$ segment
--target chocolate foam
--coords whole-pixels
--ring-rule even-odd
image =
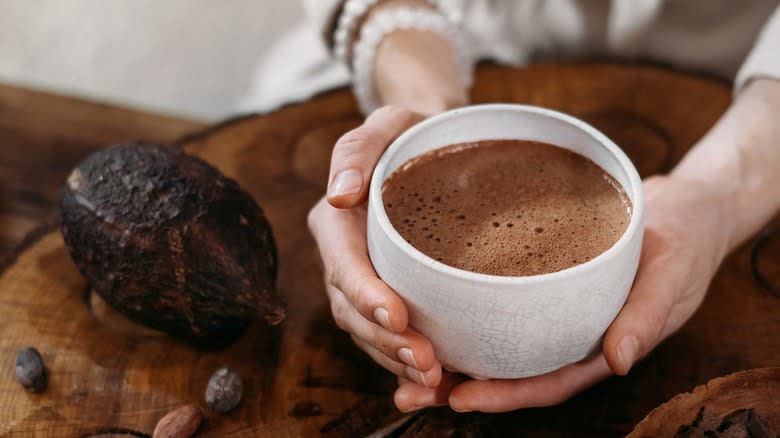
[[[397,169],[383,184],[383,202],[391,223],[403,238],[425,254],[445,264],[473,272],[506,276],[527,276],[559,271],[590,260],[611,247],[624,233],[630,220],[631,203],[619,183],[591,160],[561,147],[539,142],[514,140],[490,140],[448,146],[413,158]]]

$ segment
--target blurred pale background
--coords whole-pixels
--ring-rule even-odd
[[[242,93],[246,93],[253,69],[273,42],[302,17],[297,0],[0,0],[0,82],[16,84],[138,108],[209,121],[225,117],[235,112]]]

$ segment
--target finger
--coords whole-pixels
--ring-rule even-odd
[[[331,205],[338,208],[349,208],[362,204],[367,199],[369,180],[375,165],[382,153],[392,141],[407,129],[422,119],[420,115],[398,107],[386,106],[373,112],[365,121],[363,125],[345,134],[337,141],[332,154],[327,198]]]
[[[581,362],[569,365],[553,372],[538,376],[513,380],[469,380],[455,387],[450,393],[449,402],[452,409],[460,412],[477,411],[493,413],[509,411],[522,408],[543,407],[559,404],[579,392],[610,375],[610,370],[603,356],[599,355]]]
[[[360,315],[337,289],[329,285],[328,290],[333,314],[339,327],[357,337],[379,351],[393,361],[398,361],[421,371],[429,371],[436,364],[432,343],[414,329],[409,328],[401,334],[391,332],[378,325],[367,320]]]
[[[423,386],[432,388],[440,384],[442,374],[440,365],[436,363],[432,366],[430,370],[424,372],[400,362],[391,359],[368,343],[353,334],[352,338],[356,345],[370,356],[376,362],[384,368],[396,375],[405,377]]]
[[[666,334],[667,321],[676,300],[677,292],[681,285],[679,274],[674,266],[670,266],[666,256],[657,256],[657,246],[662,244],[656,234],[647,232],[645,238],[640,265],[631,292],[623,308],[608,329],[603,342],[603,352],[610,367],[615,374],[626,375],[636,361],[655,347]]]
[[[428,388],[403,377],[399,377],[399,386],[394,395],[394,402],[399,410],[403,412],[408,412],[421,409],[426,407],[447,405],[450,393],[453,388],[467,379],[465,376],[459,374],[443,372],[440,384],[435,388]]]
[[[309,214],[309,226],[317,243],[324,266],[326,284],[334,286],[342,292],[350,302],[365,319],[375,322],[396,333],[401,333],[406,329],[408,321],[407,309],[402,299],[378,277],[368,257],[365,234],[366,218],[365,209],[338,210],[321,200]]]
[[[400,386],[407,383],[412,383],[412,381],[402,376],[397,376],[397,381],[399,386]]]

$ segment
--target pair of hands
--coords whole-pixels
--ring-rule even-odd
[[[366,239],[366,200],[373,167],[387,146],[404,131],[422,119],[421,115],[395,107],[383,107],[369,116],[363,125],[344,135],[334,147],[327,195],[309,212],[309,227],[317,242],[324,265],[326,287],[335,321],[340,328],[350,333],[355,343],[379,364],[398,376],[399,386],[393,399],[400,411],[411,411],[429,406],[448,405],[456,411],[502,412],[522,408],[555,405],[612,374],[625,375],[636,361],[647,354],[664,339],[682,326],[698,307],[717,268],[727,251],[727,238],[716,239],[726,231],[719,195],[700,184],[675,176],[650,178],[644,182],[646,208],[644,240],[638,272],[627,302],[606,333],[601,354],[540,376],[513,380],[472,380],[464,376],[442,370],[430,341],[409,325],[407,309],[402,299],[379,279],[369,260]]]

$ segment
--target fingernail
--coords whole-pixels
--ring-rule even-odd
[[[638,340],[633,336],[626,336],[619,342],[617,354],[626,374],[629,371],[636,359],[637,353],[638,355],[639,345]]]
[[[342,171],[337,174],[330,188],[328,195],[331,197],[342,196],[359,193],[363,184],[363,176],[359,170],[351,168]]]
[[[378,307],[374,310],[373,314],[375,321],[381,325],[386,329],[392,331],[392,330],[389,318],[389,313],[384,307]]]
[[[472,412],[472,410],[468,408],[463,408],[453,407],[458,403],[456,399],[453,396],[449,397],[448,402],[452,409],[457,412],[462,413],[468,412]]]
[[[411,349],[406,347],[398,349],[397,354],[398,358],[405,364],[419,370],[419,368],[414,357],[413,353]]]
[[[423,385],[427,388],[430,388],[425,377],[424,373],[414,368],[407,366],[406,369],[406,373],[409,378]]]

